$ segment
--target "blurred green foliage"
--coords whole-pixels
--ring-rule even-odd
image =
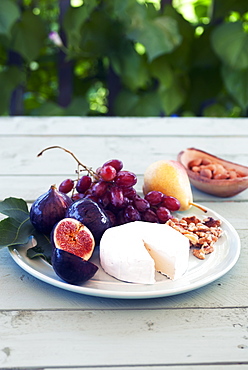
[[[89,0],[0,0],[0,115],[28,115],[57,116],[70,115],[160,116],[176,115],[191,116],[241,117],[247,116],[248,108],[248,19],[247,2],[243,0],[192,0],[186,2],[182,0]],[[61,40],[56,38],[60,34]]]

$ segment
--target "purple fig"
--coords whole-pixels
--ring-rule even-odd
[[[79,257],[75,255],[58,248],[54,248],[52,256],[52,265],[55,272],[60,278],[68,283],[75,285],[78,285],[90,279],[94,276],[98,269],[96,265],[88,261],[86,261]]]
[[[93,236],[89,229],[79,221],[75,219],[69,218],[64,218],[55,225],[51,234],[51,243],[54,248],[63,250],[86,260],[90,258],[94,250],[95,245],[95,241]]]
[[[98,204],[92,200],[87,198],[82,199],[75,202],[70,206],[66,212],[66,217],[73,218],[79,221],[85,225],[92,233],[97,244],[99,243],[101,237],[106,229],[108,229],[111,225],[109,218],[102,208]]]
[[[59,221],[65,217],[66,209],[73,203],[70,197],[63,193],[58,191],[53,184],[47,192],[39,197],[35,201],[32,205],[30,211],[30,220],[33,225],[35,229],[45,234],[49,234],[52,230],[55,224]]]

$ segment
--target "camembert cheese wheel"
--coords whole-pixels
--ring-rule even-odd
[[[167,225],[140,221],[137,221],[110,228],[105,231],[100,242],[100,263],[105,272],[114,277],[120,280],[133,283],[152,284],[156,283],[155,276],[155,271],[160,272],[173,280],[180,278],[187,271],[189,256],[189,240],[179,232]]]

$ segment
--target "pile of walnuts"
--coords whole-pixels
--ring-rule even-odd
[[[220,220],[216,220],[211,217],[206,218],[202,221],[195,216],[185,217],[179,220],[178,218],[173,218],[167,221],[167,225],[172,227],[187,237],[190,241],[190,245],[193,249],[193,255],[200,259],[205,259],[205,255],[213,252],[215,243],[223,233]]]

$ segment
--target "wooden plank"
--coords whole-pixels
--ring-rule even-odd
[[[248,248],[247,230],[238,230],[242,242],[241,255],[237,263],[226,275],[212,283],[202,288],[186,293],[169,297],[139,300],[125,300],[93,297],[70,292],[49,285],[35,278],[24,271],[14,262],[9,254],[7,249],[1,249],[0,254],[0,309],[6,309],[11,310],[17,308],[25,310],[34,309],[34,310],[41,309],[108,309],[112,308],[117,309],[138,309],[145,308],[149,309],[166,307],[167,308],[186,308],[247,307],[248,297],[247,283],[248,279],[247,264],[248,266]]]
[[[0,148],[1,168],[1,175],[28,174],[36,175],[47,174],[73,174],[77,167],[75,160],[68,154],[58,149],[51,150],[39,158],[37,158],[37,154],[44,148],[55,145],[59,145],[74,152],[81,162],[96,169],[106,161],[113,158],[117,158],[122,160],[125,168],[137,174],[142,175],[149,164],[161,159],[176,159],[179,152],[184,149],[195,145],[195,139],[192,137],[178,137],[169,138],[165,136],[156,137],[152,140],[145,138],[102,137],[85,137],[73,139],[69,137],[62,137],[51,136],[47,137],[37,137],[35,140],[31,137],[6,137],[1,144]],[[239,138],[231,137],[227,137],[220,140],[217,136],[208,140],[202,136],[197,139],[197,146],[202,149],[221,157],[248,166],[247,141],[246,137]]]
[[[98,117],[0,117],[0,134],[7,136],[23,135],[34,136],[40,135],[45,136],[53,135],[64,136],[102,135],[109,136],[115,135],[134,136],[146,136],[150,137],[155,135],[194,136],[207,136],[211,137],[216,136],[222,137],[228,135],[241,137],[248,134],[248,118],[239,119],[227,118],[182,117],[178,118],[166,117],[161,118],[157,117]]]
[[[1,343],[1,366],[22,368],[36,366],[42,367],[89,366],[132,366],[155,365],[160,366],[167,365],[219,364],[247,364],[247,353],[248,349],[247,334],[248,308],[233,309],[228,308],[224,309],[186,309],[116,310],[79,310],[67,311],[63,310],[49,311],[0,311]]]
[[[80,367],[80,370],[88,370],[93,369],[98,370],[96,369],[103,370],[121,370],[119,369],[128,370],[147,370],[145,369],[154,370],[168,369],[179,370],[226,370],[226,364],[214,363],[207,364],[209,365],[194,364],[178,366],[174,366],[164,364],[161,368],[161,366],[154,366],[149,364],[147,365],[145,364],[141,366],[124,366],[118,367],[120,366],[114,367],[116,366],[104,367],[97,367],[91,368],[87,367]],[[40,367],[36,369],[39,370],[78,370],[78,367],[73,367],[69,366],[71,367],[67,367],[59,368],[60,367],[46,368],[48,367],[41,369]],[[241,364],[235,365],[237,364],[231,364],[231,369],[234,370],[244,370],[248,368],[248,364]],[[34,370],[37,368],[33,368],[31,369],[24,369],[27,370]],[[227,365],[230,367],[230,364]]]

